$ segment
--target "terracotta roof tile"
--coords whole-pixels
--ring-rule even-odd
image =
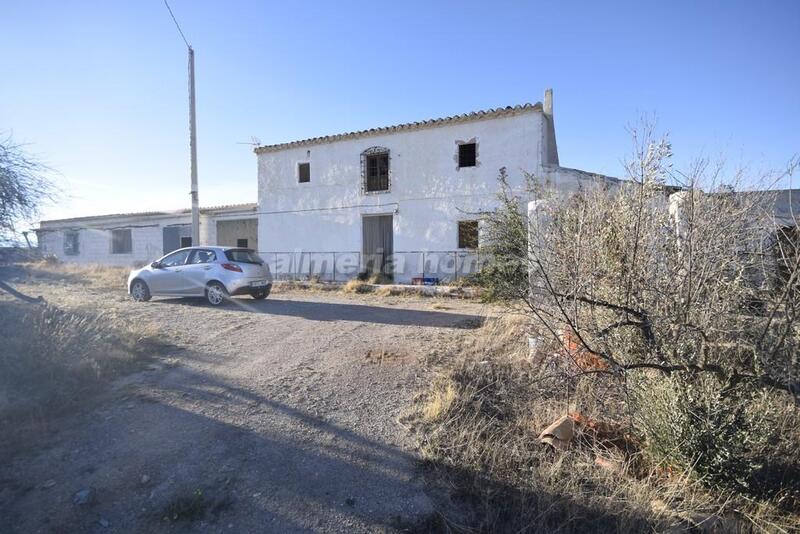
[[[192,213],[190,208],[176,210],[164,211],[134,212],[96,215],[71,218],[44,220],[40,221],[40,225],[46,223],[59,223],[98,220],[109,218],[133,217],[172,216],[177,216]],[[254,212],[257,207],[257,203],[244,203],[240,204],[234,204],[204,207],[200,207],[200,212],[204,213],[223,210],[247,210],[252,209]]]
[[[542,110],[542,103],[536,102],[477,111],[451,116],[389,126],[311,138],[276,144],[259,146],[253,150],[257,154],[272,152],[301,146],[314,145],[343,140],[398,132],[436,127],[448,124],[481,120],[514,115],[525,112]]]

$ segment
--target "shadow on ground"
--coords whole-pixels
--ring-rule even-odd
[[[289,300],[270,298],[262,301],[245,298],[234,298],[218,309],[236,312],[245,312],[297,317],[313,321],[342,321],[365,322],[388,325],[409,326],[427,326],[469,329],[475,329],[483,324],[484,318],[476,315],[358,304],[296,300]],[[209,306],[202,298],[159,298],[152,301],[156,303],[189,306]]]
[[[444,532],[459,525],[452,518],[487,529],[504,523],[503,515],[514,507],[498,506],[495,515],[471,496],[451,494],[425,477],[437,477],[442,466],[422,464],[417,456],[372,437],[354,432],[323,417],[205,373],[179,368],[163,372],[145,372],[127,384],[118,398],[86,414],[63,421],[62,429],[39,448],[0,464],[0,523],[11,532],[50,531],[102,531],[101,525],[108,523],[118,531],[184,531],[205,524],[214,530],[230,528],[238,532],[364,532],[373,531]],[[617,519],[574,503],[569,506],[577,514],[556,528],[567,532],[581,530],[612,531]],[[524,494],[497,481],[487,482],[493,493],[534,509],[570,498],[564,496]],[[91,487],[94,495],[89,503],[78,506],[72,502],[74,493]],[[191,514],[171,516],[177,502],[192,502]],[[436,510],[447,510],[447,522]]]

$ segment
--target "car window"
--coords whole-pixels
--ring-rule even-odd
[[[172,267],[181,265],[185,264],[186,261],[189,255],[192,251],[190,250],[181,250],[170,255],[164,258],[161,262],[162,267]]]
[[[263,264],[263,260],[251,249],[230,249],[225,251],[225,255],[229,261],[243,263]]]
[[[214,252],[210,250],[195,250],[189,260],[188,264],[201,264],[214,262],[216,260],[216,256]]]

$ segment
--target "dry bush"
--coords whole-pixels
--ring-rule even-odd
[[[524,316],[504,316],[490,320],[451,354],[440,355],[430,387],[421,393],[405,420],[418,435],[420,451],[434,474],[431,478],[450,490],[451,498],[438,504],[447,529],[458,532],[519,532],[523,531],[614,532],[685,530],[734,531],[787,528],[800,518],[762,503],[754,503],[725,494],[713,495],[690,470],[649,462],[633,441],[600,440],[592,425],[581,426],[568,451],[558,452],[538,443],[538,433],[559,417],[574,411],[578,400],[586,422],[602,418],[607,427],[626,435],[625,414],[606,396],[577,399],[577,390],[595,391],[609,388],[609,377],[590,374],[568,384],[552,367],[543,367],[528,355],[527,337],[528,321]]]
[[[283,280],[273,282],[272,292],[276,294],[293,291],[316,291],[321,292],[338,291],[343,287],[337,283],[315,281]]]
[[[403,288],[392,286],[387,285],[379,287],[375,290],[375,294],[380,297],[397,296],[403,295],[405,292]]]
[[[59,192],[51,179],[47,176],[50,169],[34,156],[27,152],[24,145],[14,142],[9,133],[0,132],[0,244],[6,245],[18,242],[17,226],[35,220],[42,205],[54,200]]]
[[[85,400],[103,389],[115,377],[135,369],[147,361],[158,346],[149,327],[120,322],[107,315],[77,313],[48,305],[34,306],[8,301],[0,301],[0,379],[0,419],[7,425],[13,421],[22,422],[31,418],[46,418],[82,404]]]
[[[367,281],[370,284],[377,285],[392,284],[394,283],[391,277],[388,276],[383,273],[373,273]]]
[[[537,200],[533,219],[524,220],[519,198],[504,186],[499,213],[487,216],[486,235],[498,257],[499,272],[525,273],[524,277],[505,276],[496,280],[496,292],[520,304],[531,319],[532,335],[571,366],[563,367],[563,379],[574,383],[576,404],[599,396],[604,409],[631,413],[630,423],[656,461],[674,462],[677,468],[692,468],[698,478],[725,491],[745,492],[760,497],[795,491],[779,477],[771,477],[776,486],[769,489],[761,466],[778,462],[764,442],[782,443],[789,439],[779,431],[783,412],[795,417],[800,398],[800,323],[800,259],[796,230],[789,232],[773,219],[774,193],[759,191],[736,193],[738,181],[746,180],[741,171],[723,186],[723,167],[700,162],[682,174],[672,169],[670,143],[646,128],[634,132],[635,154],[627,166],[629,180],[618,184],[588,180],[569,193],[533,181],[527,194]],[[606,374],[610,387],[599,390],[578,379],[584,374]],[[669,408],[646,404],[657,402],[651,391],[670,391]],[[677,450],[671,431],[678,423],[670,418],[682,421],[684,439]],[[774,183],[780,174],[762,176],[748,182]],[[764,395],[769,401],[769,415],[749,417],[765,408]],[[665,184],[677,176],[682,180],[680,189]]]
[[[367,293],[371,292],[375,289],[371,284],[361,280],[357,279],[352,279],[347,282],[342,288],[343,293]]]
[[[532,179],[523,195],[506,187],[501,174],[501,204],[498,213],[485,215],[485,238],[495,258],[484,274],[491,277],[490,294],[507,302],[510,312],[525,314],[537,357],[528,362],[504,347],[509,339],[497,338],[498,349],[473,347],[456,368],[445,369],[426,398],[435,414],[445,391],[442,384],[454,384],[456,394],[444,416],[432,421],[421,415],[424,453],[477,481],[469,493],[487,494],[491,486],[510,503],[522,494],[535,515],[520,511],[510,528],[556,529],[548,515],[570,522],[567,531],[579,528],[570,515],[603,514],[593,529],[662,529],[669,518],[690,517],[692,508],[653,515],[647,503],[674,481],[676,499],[714,503],[726,514],[736,510],[735,523],[773,529],[799,524],[800,454],[797,450],[800,395],[800,323],[800,261],[798,231],[779,227],[773,217],[774,195],[762,192],[734,193],[746,174],[738,173],[723,187],[723,168],[701,162],[682,174],[672,169],[670,144],[647,128],[634,132],[634,157],[627,163],[628,181],[616,183],[588,179],[567,193]],[[617,489],[586,473],[576,477],[567,473],[592,467],[599,429],[619,429],[621,471],[637,475]],[[565,456],[549,456],[538,449],[531,425],[539,432],[556,416],[569,413],[593,430],[592,439],[582,439]],[[537,199],[534,217],[528,221],[522,206],[527,198]],[[480,529],[495,528],[486,505]],[[786,174],[747,179],[768,184]],[[549,471],[558,470],[564,481],[548,483]],[[666,183],[678,177],[682,180],[680,191]],[[487,495],[482,501],[501,507],[506,506]],[[553,503],[552,499],[569,499],[572,504]]]

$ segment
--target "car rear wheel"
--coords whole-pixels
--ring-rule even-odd
[[[223,304],[228,297],[227,291],[221,283],[217,282],[211,282],[206,289],[206,297],[208,302],[213,306],[219,306]]]
[[[135,301],[142,302],[150,300],[151,296],[149,289],[147,285],[144,281],[140,280],[135,280],[131,286],[130,293],[132,297]]]

